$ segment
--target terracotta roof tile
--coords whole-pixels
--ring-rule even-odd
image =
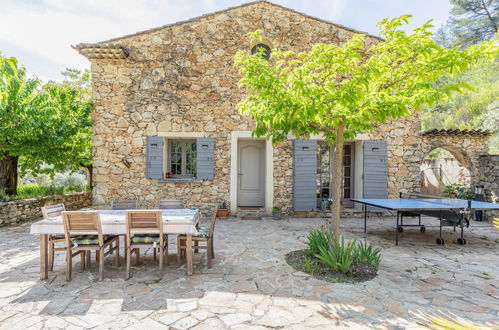
[[[423,135],[421,136],[428,135],[467,135],[476,136],[481,135],[488,136],[494,133],[494,132],[490,130],[478,129],[431,129],[429,130],[425,130],[418,133],[418,135]]]

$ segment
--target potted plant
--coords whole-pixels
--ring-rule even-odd
[[[225,200],[221,202],[217,211],[217,217],[228,217],[229,212],[227,200],[226,202]]]
[[[282,211],[281,210],[278,206],[274,206],[272,210],[272,219],[276,220],[280,220],[282,215]]]
[[[328,209],[331,209],[333,201],[332,199],[328,199],[328,204],[327,202]],[[345,208],[345,206],[341,200],[340,205],[340,209],[342,212]]]

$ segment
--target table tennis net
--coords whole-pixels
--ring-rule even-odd
[[[459,208],[471,208],[471,201],[467,200],[451,198],[436,196],[425,195],[412,193],[400,193],[400,198],[407,199],[415,199],[430,203],[438,204],[443,206]]]

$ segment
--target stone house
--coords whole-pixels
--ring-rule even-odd
[[[287,212],[317,211],[328,197],[330,169],[329,152],[319,136],[309,140],[290,139],[276,146],[267,141],[252,137],[253,120],[239,113],[235,107],[244,94],[237,87],[239,76],[233,65],[234,54],[242,48],[252,52],[259,47],[304,51],[317,42],[342,44],[358,31],[307,15],[266,1],[256,1],[184,21],[93,44],[80,44],[74,47],[91,61],[94,107],[92,117],[94,125],[93,143],[94,171],[93,202],[96,206],[109,205],[112,199],[138,199],[141,207],[154,207],[161,198],[182,199],[189,206],[198,206],[206,210],[222,200],[229,201],[232,214],[251,207],[268,214],[275,205]],[[394,197],[401,191],[418,191],[419,164],[431,145],[430,135],[419,134],[420,124],[417,111],[412,116],[385,124],[346,143],[344,158],[344,203],[350,205],[349,199],[353,197]],[[474,163],[484,148],[470,140],[466,145]],[[265,38],[260,45],[249,44],[248,33],[261,29]],[[367,43],[379,42],[379,38],[367,35]]]

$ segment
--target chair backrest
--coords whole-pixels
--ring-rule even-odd
[[[66,211],[65,206],[65,205],[61,203],[62,204],[48,205],[47,205],[41,208],[44,220],[45,219],[52,218],[54,217],[61,216],[63,211]]]
[[[67,246],[70,246],[70,237],[76,235],[82,234],[93,235],[98,235],[99,241],[99,245],[103,245],[102,229],[99,215],[98,211],[65,211],[62,212],[66,242]]]
[[[137,209],[137,200],[113,200],[111,206],[112,210],[118,210]]]
[[[184,204],[183,200],[162,199],[161,199],[159,202],[159,209],[180,209],[184,208]]]
[[[161,210],[126,210],[126,233],[129,238],[133,234],[141,233],[148,234],[159,234],[162,238],[163,230],[162,214]]]
[[[215,208],[213,213],[211,217],[209,232],[209,237],[213,237],[213,235],[215,227],[216,219],[217,218],[218,204]]]

